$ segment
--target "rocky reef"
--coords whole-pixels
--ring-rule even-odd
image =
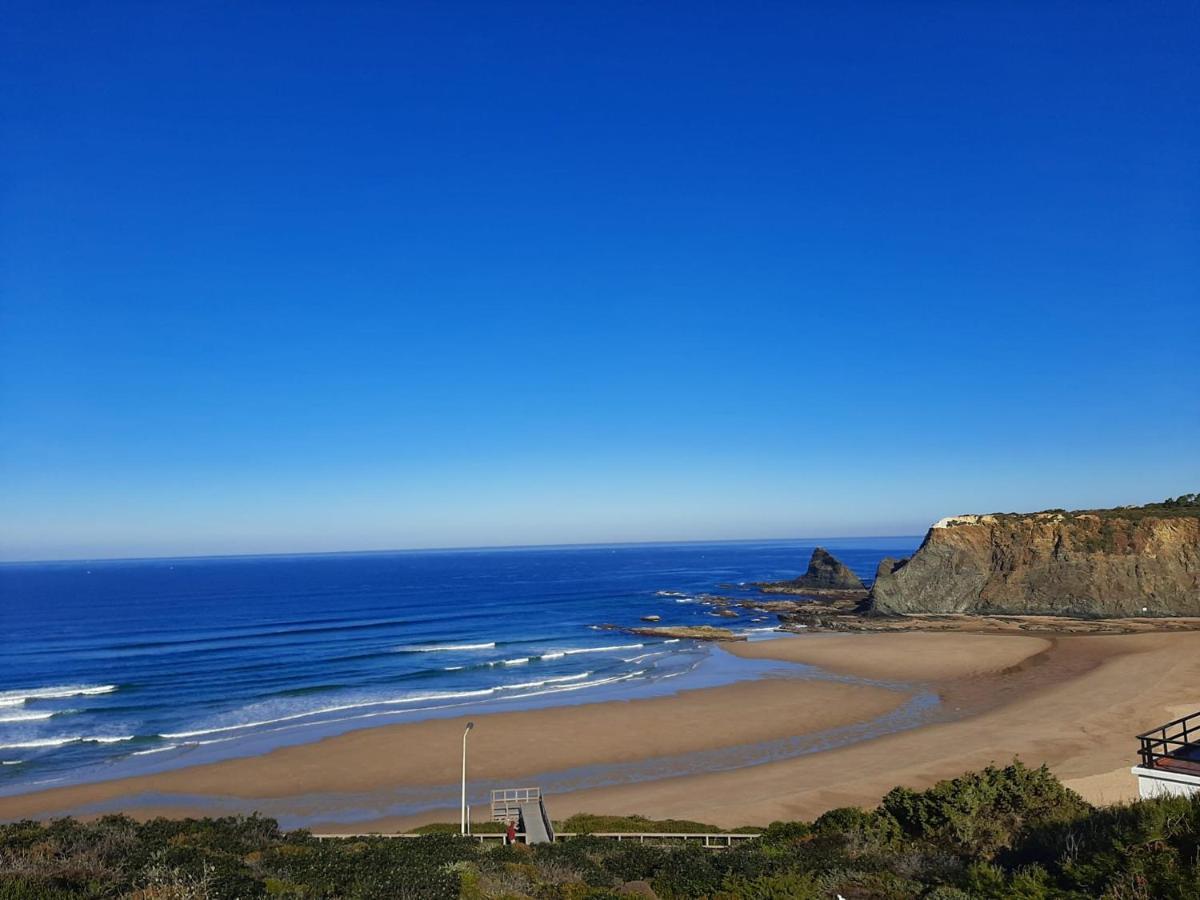
[[[1200,616],[1200,507],[1170,502],[1139,507],[1069,512],[1057,510],[1028,514],[962,515],[941,520],[930,529],[918,551],[908,559],[882,561],[866,604],[871,613],[887,615],[940,614],[1005,615],[1054,615],[1090,618],[1127,617]]]
[[[644,626],[634,627],[606,624],[596,627],[602,630],[618,631],[629,635],[708,641],[747,641],[746,635],[738,634],[728,629],[709,626]]]

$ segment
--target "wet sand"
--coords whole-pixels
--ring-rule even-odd
[[[724,827],[814,816],[837,805],[873,805],[894,785],[919,788],[992,762],[1003,764],[1018,755],[1029,765],[1045,764],[1095,803],[1131,798],[1137,787],[1128,772],[1138,750],[1133,734],[1200,707],[1200,633],[1045,636],[905,633],[816,635],[730,646],[739,655],[815,665],[831,671],[936,691],[942,700],[941,721],[828,751],[733,770],[555,794],[548,803],[556,819],[581,811],[699,819]],[[906,693],[859,684],[772,678],[665,697],[475,716],[471,778],[533,785],[542,774],[579,766],[640,760],[815,732],[882,716],[905,702]],[[394,831],[423,822],[456,820],[457,809],[447,808],[416,816],[383,816],[351,823],[321,822],[322,794],[387,792],[403,786],[450,784],[457,782],[462,719],[447,719],[364,730],[258,756],[130,779],[0,798],[0,819],[45,816],[100,802],[140,815],[212,814],[211,808],[172,800],[169,795],[230,798],[246,813],[264,798],[305,797],[319,831]]]
[[[794,640],[778,640],[735,645],[730,647],[731,652],[742,658],[779,660],[817,666],[825,670],[875,679],[925,682],[958,680],[1000,671],[1020,663],[1051,648],[1052,642],[1047,638],[1018,635],[898,632],[855,634],[813,634]]]
[[[906,692],[844,683],[775,677],[656,698],[606,702],[472,716],[476,726],[470,737],[471,777],[478,780],[510,779],[523,785],[540,772],[625,762],[754,743],[868,721],[899,707],[909,698]],[[149,775],[0,798],[0,820],[63,813],[94,803],[117,804],[134,814],[213,814],[202,806],[146,804],[137,795],[166,794],[241,799],[240,809],[253,812],[256,800],[316,794],[363,794],[401,786],[457,784],[460,777],[460,744],[466,716],[365,729],[252,757],[236,759]]]

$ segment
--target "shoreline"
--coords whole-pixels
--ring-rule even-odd
[[[815,733],[872,721],[902,708],[911,694],[889,687],[804,677],[799,669],[795,675],[766,676],[717,687],[698,688],[658,697],[613,700],[439,718],[362,729],[250,756],[106,781],[58,787],[0,797],[0,819],[94,811],[90,807],[183,811],[200,816],[223,810],[230,802],[245,813],[296,796],[324,795],[326,806],[358,804],[398,789],[458,788],[460,739],[467,719],[477,722],[471,737],[471,780],[478,782],[529,779],[531,761],[543,772],[567,772],[588,767],[625,766],[723,749],[734,751],[801,733]]]
[[[769,677],[664,696],[475,715],[470,774],[477,806],[486,786],[526,786],[552,775],[595,772],[606,766],[639,766],[653,777],[591,787],[587,777],[563,778],[547,802],[556,819],[581,811],[697,819],[727,827],[814,816],[837,805],[874,805],[887,790],[899,784],[916,788],[1018,755],[1029,765],[1045,763],[1093,802],[1127,799],[1137,792],[1128,770],[1136,751],[1133,734],[1199,705],[1200,634],[1194,632],[1123,635],[1047,635],[902,632],[883,634],[818,634],[727,646],[737,657],[813,666],[846,678]],[[457,807],[436,802],[437,790],[457,784],[461,733],[465,716],[370,728],[249,757],[111,781],[42,790],[0,798],[0,819],[127,811],[138,818],[299,809],[307,826],[326,832],[390,831],[457,818]],[[908,727],[833,747],[721,770],[686,772],[664,763],[719,749],[729,755],[765,742],[818,736],[892,715],[923,691],[941,699],[936,712]],[[396,813],[407,796],[428,801],[419,813]]]

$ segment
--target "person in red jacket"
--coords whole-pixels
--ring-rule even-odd
[[[506,837],[505,844],[511,844],[515,843],[516,833],[516,825],[515,821],[510,819],[507,824],[506,833]]]

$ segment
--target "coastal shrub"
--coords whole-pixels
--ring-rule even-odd
[[[827,895],[812,874],[791,871],[775,875],[764,875],[751,879],[736,877],[727,879],[721,891],[714,895],[714,900],[819,900]]]
[[[446,835],[432,835],[401,841],[384,838],[320,841],[297,847],[277,848],[261,856],[257,862],[262,872],[283,884],[304,884],[316,897],[406,897],[451,898],[459,896],[459,875],[452,867],[457,863],[473,859],[478,847],[469,839]]]
[[[868,848],[876,849],[894,846],[902,836],[901,826],[887,810],[868,812],[856,807],[832,809],[819,817],[813,824],[813,833],[823,836],[840,836],[853,852],[860,852]]]
[[[443,822],[428,824],[415,828],[412,833],[421,834],[444,834],[459,835],[461,826],[459,822]],[[502,822],[472,822],[471,827],[472,834],[498,834],[505,833],[507,825]]]
[[[942,782],[926,791],[894,790],[877,810],[837,809],[811,823],[775,822],[756,839],[719,852],[695,844],[661,846],[582,836],[547,846],[494,846],[439,832],[414,839],[346,838],[319,840],[304,832],[282,833],[272,819],[244,817],[138,822],[111,815],[89,823],[68,819],[0,824],[0,900],[192,900],[253,900],[363,900],[367,898],[613,900],[628,883],[649,883],[662,900],[685,898],[831,898],[840,893],[846,900],[1012,898],[1183,900],[1200,896],[1200,799],[1163,798],[1092,809],[1045,771],[1015,763]],[[643,818],[647,830],[678,830]]]
[[[1044,827],[1048,824],[1076,820],[1092,809],[1078,795],[1063,786],[1045,766],[1031,770],[1018,760],[1003,768],[990,766],[981,771],[938,783],[926,791],[917,792],[904,788],[895,788],[884,797],[881,807],[909,837],[938,842],[963,853],[989,855],[1017,840],[1023,829]]]
[[[849,868],[824,873],[816,881],[823,897],[831,897],[840,895],[857,900],[909,900],[920,895],[924,887],[918,882],[904,878],[888,871],[865,871]]]
[[[959,888],[947,885],[939,885],[932,888],[922,895],[922,900],[978,900]]]
[[[1098,896],[1123,884],[1126,896],[1137,896],[1129,885],[1140,884],[1155,897],[1200,897],[1200,799],[1171,797],[1099,809],[1067,833],[1050,839],[1067,848],[1058,859],[1058,880],[1085,895]]]
[[[718,826],[687,820],[667,819],[655,820],[640,816],[618,816],[578,813],[556,824],[556,830],[565,833],[574,833],[579,834],[613,832],[636,833],[725,833]]]
[[[724,878],[712,851],[695,844],[691,844],[668,850],[651,883],[655,891],[662,900],[685,900],[689,898],[706,897],[721,889]]]
[[[650,845],[634,843],[621,843],[612,851],[604,856],[600,864],[603,870],[614,879],[619,882],[639,880],[653,880],[666,864],[668,854],[672,851]]]
[[[615,878],[601,865],[601,860],[614,849],[612,842],[596,838],[578,837],[563,842],[526,848],[534,866],[538,869],[539,882],[545,884],[557,884],[562,882],[561,872],[572,871],[576,880],[591,887],[604,887],[612,884]]]
[[[81,896],[86,896],[68,889],[47,884],[38,879],[0,876],[0,900],[72,900]]]
[[[735,879],[748,881],[791,870],[787,863],[767,852],[768,848],[759,845],[755,842],[744,842],[717,854],[716,862],[726,880]]]
[[[798,821],[774,821],[762,832],[759,839],[761,843],[769,845],[794,844],[810,837],[813,831],[813,827],[810,823]]]

